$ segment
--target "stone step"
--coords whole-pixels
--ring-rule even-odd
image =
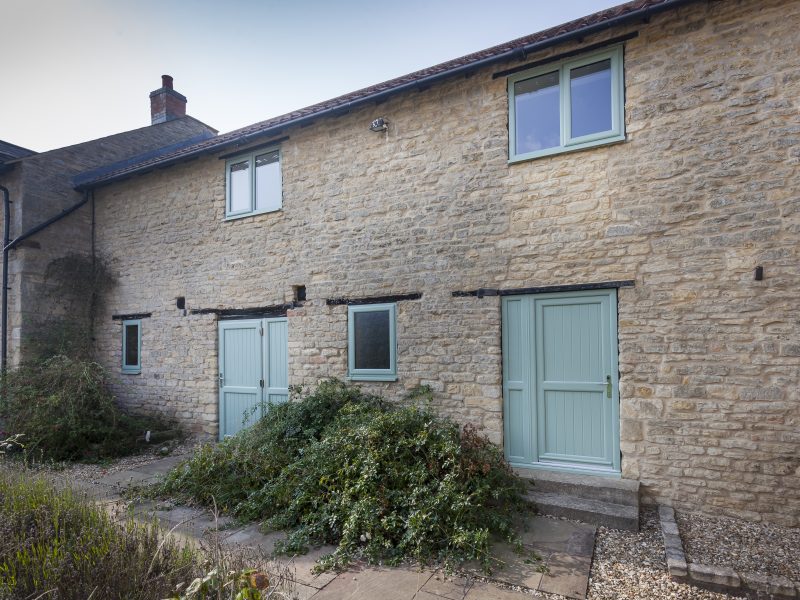
[[[622,505],[639,507],[639,481],[581,474],[580,475],[540,470],[520,469],[515,471],[518,476],[533,480],[533,488],[537,492],[566,495]]]
[[[582,521],[600,526],[633,531],[639,531],[639,507],[563,494],[534,490],[527,494],[528,499],[535,503],[538,510],[542,513]]]

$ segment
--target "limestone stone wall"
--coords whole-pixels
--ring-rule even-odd
[[[120,401],[134,412],[149,414],[164,412],[182,423],[185,430],[206,436],[217,436],[217,324],[214,315],[189,315],[184,317],[182,311],[175,310],[174,304],[155,307],[151,317],[142,319],[141,332],[142,345],[141,350],[142,376],[120,374],[122,355],[122,320],[107,322],[98,334],[98,342],[107,354],[103,357],[113,379],[113,390]]]
[[[367,386],[396,399],[421,382],[433,386],[441,411],[480,425],[496,441],[502,441],[500,312],[498,297],[452,298],[452,291],[488,287],[511,288],[634,279],[619,295],[622,477],[640,479],[646,499],[704,511],[797,525],[800,512],[800,199],[798,195],[800,72],[800,2],[747,0],[693,4],[642,23],[585,38],[584,45],[638,30],[625,49],[627,140],[623,143],[508,165],[506,81],[491,74],[523,63],[516,60],[289,131],[282,145],[283,211],[225,222],[224,161],[213,155],[97,190],[97,246],[119,273],[118,285],[104,299],[98,330],[99,355],[114,373],[116,393],[130,405],[160,407],[199,432],[216,433],[216,322],[208,315],[185,316],[173,306],[176,296],[186,296],[188,309],[270,306],[291,300],[293,285],[307,285],[308,302],[289,312],[290,380],[311,386],[322,376],[346,376],[346,307],[326,305],[325,299],[422,292],[422,299],[398,304],[399,381]],[[143,325],[143,368],[140,376],[119,373],[120,329],[112,314],[153,312]],[[370,133],[368,124],[380,115],[391,123],[387,133]],[[578,47],[567,43],[524,60],[531,62]],[[754,282],[753,269],[763,264],[765,280]]]

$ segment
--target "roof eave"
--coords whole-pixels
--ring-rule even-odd
[[[79,191],[100,187],[157,169],[164,168],[190,160],[206,154],[214,154],[232,147],[248,144],[252,140],[275,135],[291,126],[296,126],[327,116],[346,112],[357,106],[385,99],[390,96],[410,90],[425,87],[444,79],[472,71],[519,56],[524,56],[569,41],[597,33],[638,20],[646,19],[656,14],[681,7],[702,0],[668,0],[660,4],[645,7],[599,22],[528,44],[514,49],[457,66],[447,70],[429,75],[337,105],[281,122],[274,125],[210,147],[205,147],[153,164],[93,182],[86,182],[74,188]]]

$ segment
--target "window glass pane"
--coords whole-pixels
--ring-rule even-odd
[[[125,347],[124,366],[139,366],[138,329],[138,325],[125,325]]]
[[[612,114],[611,63],[610,58],[602,61],[570,70],[571,131],[571,137],[575,138],[590,134],[612,130]]]
[[[256,210],[276,210],[281,208],[281,176],[278,150],[269,153],[257,156],[255,160],[256,176]]]
[[[352,314],[354,321],[354,345],[355,354],[354,365],[355,369],[391,369],[390,354],[390,313],[387,309],[382,311],[356,312]]]
[[[515,119],[516,153],[521,154],[554,147],[560,146],[559,73],[556,71],[514,83]]]
[[[230,189],[229,193],[230,199],[230,203],[229,212],[233,213],[251,209],[250,192],[249,165],[248,161],[241,162],[230,165],[230,177],[229,181]]]

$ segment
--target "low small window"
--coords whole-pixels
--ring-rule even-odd
[[[509,157],[511,161],[529,159],[624,140],[624,89],[622,59],[622,46],[576,59],[548,65],[514,75],[508,79],[509,103]]]
[[[348,306],[348,375],[351,380],[393,381],[397,379],[396,358],[396,304],[376,304]]]
[[[122,371],[125,373],[132,373],[136,374],[141,372],[141,320],[124,320],[123,325],[122,348]]]
[[[276,211],[282,209],[282,181],[279,150],[274,149],[266,151],[261,151],[229,160],[226,164],[226,217],[231,218]]]

